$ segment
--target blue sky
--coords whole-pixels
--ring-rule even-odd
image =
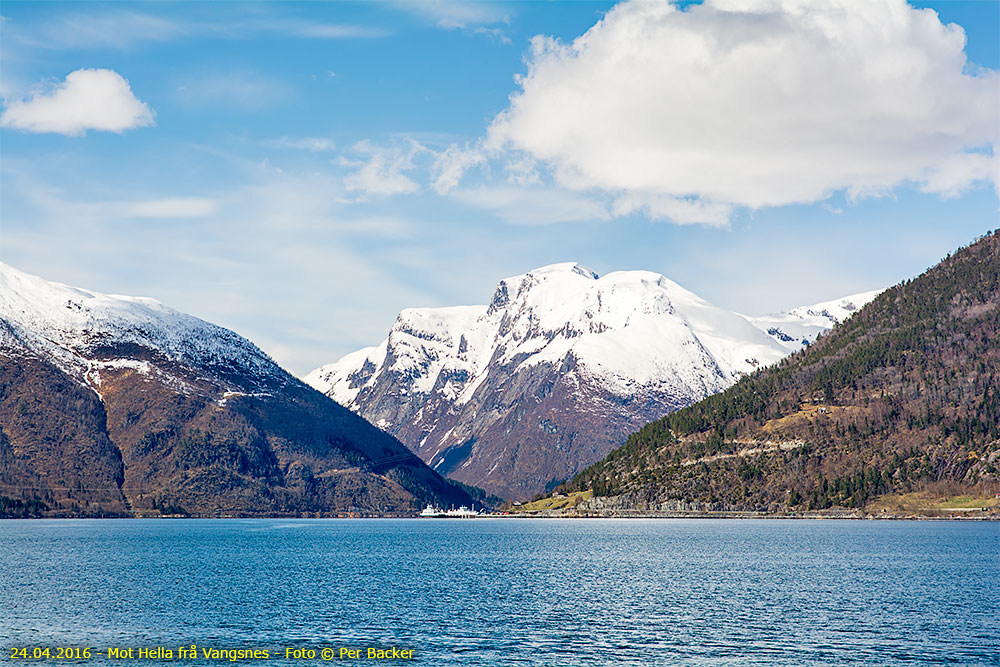
[[[100,291],[147,296],[245,334],[293,372],[302,373],[383,337],[400,308],[485,303],[499,279],[550,263],[575,260],[599,272],[642,268],[663,273],[717,305],[748,314],[760,314],[892,284],[922,271],[950,251],[998,225],[997,170],[1000,2],[865,2],[845,13],[831,3],[766,0],[700,4],[577,2],[161,3],[7,2],[3,4],[0,86],[0,259],[42,277]]]

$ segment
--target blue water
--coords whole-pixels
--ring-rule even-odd
[[[0,644],[10,665],[11,646],[210,646],[218,648],[267,648],[305,646],[400,646],[415,649],[415,665],[1000,665],[1000,527],[997,523],[720,520],[415,520],[56,520],[0,522]],[[255,664],[308,664],[273,660]]]

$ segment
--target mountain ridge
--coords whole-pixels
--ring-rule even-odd
[[[647,421],[726,388],[740,377],[787,354],[791,346],[741,315],[719,309],[664,276],[650,271],[618,271],[601,276],[575,262],[550,265],[499,281],[488,305],[404,309],[381,344],[353,352],[306,375],[305,381],[402,440],[435,469],[454,478],[512,498],[523,498],[572,475],[619,444],[626,434]],[[788,317],[802,338],[814,337],[820,325]]]
[[[287,373],[254,345],[233,332],[166,307],[153,299],[108,295],[49,282],[0,263],[0,461],[0,491],[6,506],[44,506],[57,515],[155,514],[165,507],[197,515],[360,514],[410,513],[426,502],[467,504],[471,497],[433,472],[400,443]]]
[[[763,330],[782,344],[791,352],[797,351],[810,344],[822,333],[850,317],[884,290],[879,289],[848,295],[837,299],[821,302],[806,306],[798,306],[785,311],[759,316],[745,316],[753,324]]]
[[[894,285],[810,347],[745,378],[727,390],[649,424],[628,437],[626,444],[579,474],[563,491],[593,493],[595,497],[577,506],[580,512],[707,510],[782,512],[840,510],[879,512],[907,510],[915,493],[929,502],[959,496],[995,506],[991,496],[1000,491],[1000,253],[1000,237],[995,230],[955,252],[914,279]],[[766,443],[768,448],[748,451],[747,442]]]

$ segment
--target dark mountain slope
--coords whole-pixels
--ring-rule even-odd
[[[997,492],[1000,449],[1000,237],[995,231],[953,254],[920,276],[889,289],[832,332],[777,365],[752,374],[725,391],[643,427],[604,460],[583,471],[565,489],[595,491],[594,507],[668,508],[692,506],[742,510],[821,509],[837,506],[862,508],[880,496],[919,491],[939,497],[966,494],[984,498]]]
[[[628,434],[650,421],[727,387],[744,374],[779,359],[801,344],[778,329],[784,327],[804,338],[817,329],[818,313],[780,316],[762,328],[742,316],[715,307],[660,274],[644,271],[620,271],[601,276],[577,264],[564,262],[500,280],[489,305],[402,310],[384,342],[352,353],[307,375],[305,381],[403,441],[438,472],[514,500],[524,499],[567,479],[609,453]],[[783,336],[791,345],[774,337],[767,328]]]
[[[326,397],[292,379],[275,391],[235,393],[226,396],[182,395],[154,387],[138,372],[125,372],[102,383],[111,439],[120,447],[125,464],[125,488],[138,507],[173,505],[207,511],[275,513],[356,511],[374,513],[415,510],[425,502],[449,504],[470,502],[466,494],[434,473],[400,443]]]
[[[253,344],[230,331],[167,308],[152,300],[99,294],[44,281],[0,264],[0,513],[7,515],[47,514],[76,515],[187,513],[201,515],[320,514],[343,513],[385,514],[414,512],[428,502],[446,505],[472,503],[469,493],[438,476],[398,441],[285,372]]]
[[[103,404],[93,392],[81,386],[49,363],[35,358],[10,358],[0,355],[0,495],[8,499],[0,508],[0,514],[38,513],[46,507],[91,515],[118,515],[127,511],[127,503],[122,493],[123,467],[120,451],[108,437]],[[25,499],[34,500],[31,511],[23,504]],[[21,501],[16,512],[12,502]]]

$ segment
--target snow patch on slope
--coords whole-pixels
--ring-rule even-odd
[[[699,398],[727,387],[744,374],[779,359],[787,353],[780,344],[743,317],[715,307],[660,274],[644,271],[621,271],[602,276],[573,262],[543,267],[499,281],[489,306],[403,310],[382,344],[354,352],[305,376],[306,382],[355,410],[362,391],[390,378],[411,393],[435,394],[459,406],[470,401],[491,370],[570,362],[585,377],[618,396],[631,396],[641,389]]]
[[[747,318],[756,326],[767,333],[789,351],[796,351],[815,341],[819,334],[846,320],[885,290],[879,289],[851,295],[834,300],[794,308],[782,313]]]
[[[49,281],[21,272],[0,261],[0,319],[7,323],[0,338],[0,348],[10,353],[27,352],[47,358],[70,375],[86,384],[89,372],[128,367],[149,374],[148,363],[130,357],[139,348],[161,355],[168,360],[195,367],[213,379],[225,381],[236,376],[259,381],[284,377],[285,373],[265,354],[250,342],[231,331],[169,308],[150,298],[103,294]]]

